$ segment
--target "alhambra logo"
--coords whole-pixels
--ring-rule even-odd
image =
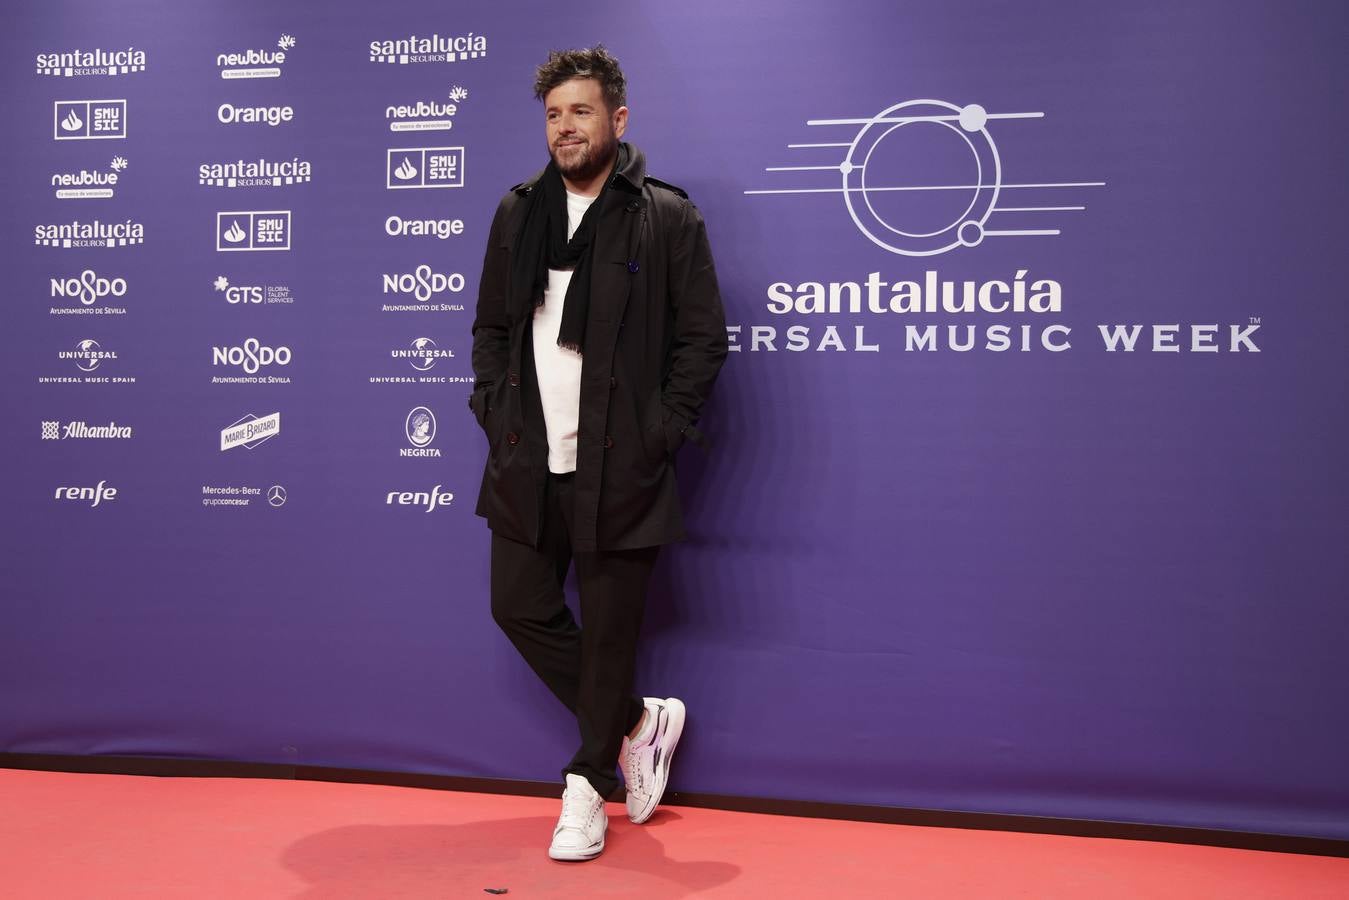
[[[203,163],[198,168],[200,185],[229,188],[250,187],[278,187],[310,182],[312,177],[311,163],[298,157],[287,160],[272,161],[262,158],[256,160],[215,163]]]
[[[36,73],[40,75],[63,77],[76,77],[89,75],[110,76],[143,72],[146,68],[146,52],[132,47],[114,50],[99,48],[89,50],[77,49],[62,52],[40,53],[36,54]]]
[[[369,45],[370,61],[375,63],[394,64],[433,63],[451,63],[484,58],[487,54],[487,37],[470,32],[465,35],[444,36],[434,33],[426,36],[410,35],[405,38],[371,41]]]
[[[746,195],[778,195],[841,194],[846,211],[860,233],[881,249],[904,256],[932,256],[979,245],[987,239],[1049,237],[1060,235],[1063,222],[1086,208],[1079,198],[1085,189],[1105,186],[1100,181],[1006,180],[1003,159],[990,131],[990,123],[1042,119],[1044,112],[989,112],[977,103],[960,106],[941,100],[910,100],[896,104],[868,118],[813,119],[806,122],[834,140],[787,145],[804,164],[767,167],[765,171],[793,179],[792,187],[745,190]]]
[[[297,43],[295,38],[288,34],[282,34],[276,42],[276,49],[264,48],[251,48],[247,50],[217,54],[216,63],[222,79],[232,80],[239,79],[279,78],[282,73],[282,66],[287,62],[287,52],[293,50]]]

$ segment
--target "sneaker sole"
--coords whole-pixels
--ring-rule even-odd
[[[605,844],[602,839],[597,847],[588,848],[582,851],[558,850],[550,847],[548,853],[551,859],[559,861],[586,861],[595,858],[603,852]]]
[[[655,769],[655,787],[647,801],[637,814],[628,816],[633,823],[640,824],[648,820],[660,802],[667,785],[671,761],[683,729],[686,716],[686,709],[682,701],[672,698],[664,701],[667,724],[663,739],[669,743]]]

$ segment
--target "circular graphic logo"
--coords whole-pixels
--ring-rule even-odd
[[[1001,166],[997,148],[985,127],[989,116],[981,105],[973,104],[962,107],[941,100],[911,100],[894,105],[873,117],[857,133],[840,168],[845,202],[855,224],[875,244],[896,253],[915,257],[940,254],[959,246],[975,246],[983,240],[985,222],[995,207],[1001,185]]]
[[[281,507],[287,502],[287,493],[283,486],[277,485],[272,485],[267,492],[267,501],[273,507]]]

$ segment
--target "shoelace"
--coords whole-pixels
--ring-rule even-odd
[[[628,749],[627,756],[628,765],[627,770],[635,777],[636,785],[629,785],[630,788],[634,787],[639,791],[643,789],[643,781],[642,770],[639,764],[639,759],[640,749],[630,742]]]
[[[561,818],[565,822],[569,819],[576,819],[587,810],[589,804],[581,797],[580,793],[569,789],[563,792],[563,809]],[[589,809],[590,814],[583,825],[588,825],[594,814],[594,809]]]

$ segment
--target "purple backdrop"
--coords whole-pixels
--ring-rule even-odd
[[[0,368],[6,421],[0,751],[218,758],[552,780],[575,744],[571,723],[495,628],[486,608],[486,528],[471,513],[485,444],[465,407],[472,308],[487,225],[500,193],[544,162],[542,119],[528,87],[547,48],[607,42],[630,76],[631,139],[647,152],[653,175],[686,187],[707,218],[735,346],[704,422],[716,448],[680,458],[693,540],[666,553],[648,615],[639,688],[685,698],[692,716],[673,787],[726,794],[1131,821],[1349,838],[1349,790],[1343,774],[1346,605],[1346,311],[1336,270],[1345,240],[1343,3],[773,3],[514,7],[423,2],[280,10],[269,4],[25,3],[4,32],[8,279]],[[143,244],[49,247],[96,219]],[[384,43],[435,34],[456,60],[423,60]],[[276,124],[222,121],[221,106],[272,109]],[[1109,350],[1100,327],[1141,326],[1133,351]],[[446,236],[389,233],[389,217],[434,223]],[[279,186],[203,185],[260,169]],[[431,442],[408,427],[416,406],[436,417]],[[115,51],[119,74],[64,74],[64,64],[97,68]],[[970,281],[973,311],[941,309],[941,282],[959,304]],[[280,236],[288,251],[228,252]],[[278,412],[281,429],[234,432]],[[59,198],[56,191],[111,190],[113,197]]]

